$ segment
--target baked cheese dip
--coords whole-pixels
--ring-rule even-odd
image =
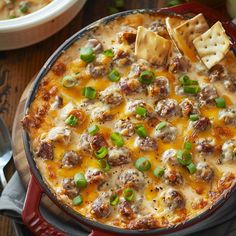
[[[53,0],[23,0],[25,1],[17,0],[0,0],[0,20],[10,19],[20,17],[29,14],[38,10],[42,8],[51,2]]]
[[[37,166],[44,180],[60,202],[87,218],[105,224],[126,229],[145,230],[175,226],[195,217],[210,208],[235,185],[236,163],[236,76],[235,57],[230,48],[230,41],[219,21],[210,27],[202,14],[189,19],[157,13],[137,13],[119,17],[105,24],[100,24],[85,34],[63,53],[42,80],[28,111],[22,123],[30,138],[32,152]]]

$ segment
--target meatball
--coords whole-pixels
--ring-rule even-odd
[[[218,81],[216,80],[221,80],[225,78],[224,67],[221,65],[219,64],[217,64],[211,68],[208,72],[209,78],[211,82]]]
[[[224,124],[231,125],[235,125],[236,123],[236,109],[231,107],[232,108],[228,108],[223,110],[219,112],[219,120],[222,120],[226,123]]]
[[[84,133],[79,137],[78,144],[78,149],[83,152],[87,153],[91,153],[92,152],[92,148],[91,148],[89,140],[90,136],[86,133]]]
[[[108,145],[106,140],[102,134],[96,134],[92,136],[89,139],[89,140],[91,147],[94,151],[98,151],[101,147],[107,147]]]
[[[98,218],[105,218],[109,216],[111,212],[111,208],[109,198],[110,200],[110,197],[108,193],[103,192],[97,199],[95,199],[91,206],[91,213],[95,215]]]
[[[129,95],[133,93],[137,93],[141,91],[142,91],[142,89],[141,84],[137,78],[128,78],[122,77],[119,82],[119,85],[121,92],[127,95]]]
[[[164,180],[166,184],[174,185],[178,185],[183,184],[183,178],[180,173],[176,172],[175,170],[167,169],[166,169],[163,176]]]
[[[94,53],[101,53],[103,50],[103,46],[101,42],[99,40],[95,39],[88,39],[88,41],[85,47],[89,47],[92,48]]]
[[[163,128],[159,129],[158,130],[159,126],[158,125],[156,126],[154,134],[156,138],[163,140],[165,142],[170,142],[175,140],[177,135],[177,128],[170,124],[171,123],[165,122],[165,126]]]
[[[135,127],[134,127],[133,123],[128,120],[122,119],[123,120],[118,120],[115,124],[115,131],[119,133],[124,136],[130,137],[134,135],[135,131]]]
[[[158,222],[156,218],[152,215],[145,215],[147,216],[142,216],[141,218],[131,221],[128,226],[128,229],[137,230],[142,231],[140,230],[145,230],[156,229],[158,226]]]
[[[216,88],[210,85],[205,85],[201,90],[198,95],[198,100],[199,98],[200,105],[214,105],[215,103],[215,98],[219,97],[218,96]]]
[[[157,104],[156,109],[157,114],[162,118],[170,118],[178,115],[179,113],[179,106],[176,100],[172,99],[162,99],[164,100],[160,100]]]
[[[224,162],[233,161],[231,160],[236,160],[236,139],[231,139],[227,141],[223,144],[222,149],[222,158]]]
[[[136,189],[139,189],[143,187],[141,186],[144,186],[145,181],[143,173],[135,169],[127,169],[123,171],[122,171],[120,175],[118,177],[118,181],[120,185],[120,186],[125,187],[132,187]]]
[[[166,98],[169,94],[170,89],[169,86],[169,81],[166,77],[162,76],[161,77],[157,77],[152,84],[147,87],[148,93],[149,96],[158,99],[158,100]]]
[[[181,111],[183,117],[188,117],[192,114],[199,114],[200,112],[196,104],[195,104],[189,99],[187,98],[185,99],[179,104]]]
[[[39,146],[39,147],[36,153],[36,156],[42,158],[42,159],[53,160],[54,156],[54,147],[51,141],[47,140],[41,140]]]
[[[93,78],[96,78],[101,77],[106,75],[108,71],[107,72],[107,68],[104,65],[99,62],[95,62],[97,61],[90,63],[89,63],[86,68],[87,73]]]
[[[206,117],[203,117],[198,120],[193,122],[190,123],[192,123],[192,127],[197,131],[199,132],[204,131],[210,128],[211,127],[211,123],[210,119]]]
[[[123,202],[119,203],[118,208],[119,213],[124,217],[130,219],[132,219],[134,216],[134,212],[132,208],[131,203],[126,201],[121,201]]]
[[[50,130],[47,135],[47,139],[52,140],[50,141],[61,142],[67,145],[70,141],[71,135],[71,130],[65,127],[61,127],[57,126],[59,127],[55,127]]]
[[[63,178],[62,186],[66,195],[70,198],[72,199],[77,196],[79,195],[79,188],[76,186],[74,181],[73,178],[65,178],[64,180]]]
[[[196,150],[201,153],[207,154],[208,153],[212,153],[214,151],[215,145],[215,140],[211,138],[203,138],[199,139],[196,143]]]
[[[161,159],[163,163],[173,165],[178,165],[178,162],[176,156],[177,152],[176,150],[171,148],[171,149],[166,150],[162,155],[162,158]]]
[[[90,168],[86,171],[85,176],[85,177],[88,183],[92,184],[93,183],[97,184],[101,184],[106,181],[107,177],[106,173],[105,173],[102,171],[98,169],[92,168]]]
[[[178,56],[174,57],[170,60],[169,64],[169,68],[168,68],[170,72],[174,73],[187,72],[188,72],[188,71],[190,67],[190,63],[189,62],[185,57],[181,56]]]
[[[109,87],[107,88],[103,91],[100,94],[99,98],[101,101],[102,102],[107,104],[113,107],[120,105],[123,101],[124,100],[123,97],[117,88],[113,87]]]
[[[111,113],[110,108],[106,105],[102,106],[96,106],[91,112],[91,118],[94,120],[98,120],[96,121],[103,122],[108,121],[113,119],[113,115]]]
[[[156,150],[157,148],[157,144],[155,140],[153,138],[149,137],[141,138],[143,137],[139,137],[137,138],[136,138],[135,142],[135,146],[139,147],[142,151],[149,151]]]
[[[74,167],[80,163],[82,159],[81,156],[80,156],[74,151],[67,151],[69,152],[65,152],[62,159],[62,165],[65,167]]]
[[[131,154],[129,149],[125,147],[117,148],[118,147],[114,147],[110,149],[109,148],[108,159],[107,158],[108,162],[111,166],[119,166],[125,164],[127,164],[131,162]]]
[[[199,162],[196,166],[196,167],[197,170],[195,174],[197,178],[201,179],[202,180],[207,182],[211,180],[213,177],[214,173],[212,169],[213,168],[210,168],[208,164],[204,162]]]
[[[176,190],[170,188],[170,189],[167,190],[164,194],[163,198],[164,202],[169,209],[173,211],[173,210],[180,209],[184,208],[185,206],[185,201],[181,193],[180,193]]]

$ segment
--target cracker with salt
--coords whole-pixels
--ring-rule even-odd
[[[179,49],[192,61],[197,61],[196,52],[193,44],[193,40],[200,35],[209,29],[209,27],[203,15],[199,14],[194,17],[186,21],[182,24],[174,29],[174,33],[173,36],[176,43]]]
[[[137,32],[136,40],[135,45],[135,55],[139,58],[145,59],[151,63],[155,64],[162,65],[166,62],[170,51],[172,46],[172,42],[160,36],[154,32],[148,29],[141,26],[139,26]]]
[[[208,69],[209,69],[222,60],[230,48],[230,41],[221,23],[219,21],[213,25],[210,29],[192,41],[201,59]]]

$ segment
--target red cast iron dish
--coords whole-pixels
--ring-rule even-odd
[[[30,148],[30,144],[28,134],[24,131],[23,136],[25,150],[31,173],[31,178],[29,183],[24,206],[22,217],[25,224],[36,236],[45,236],[49,235],[54,236],[65,236],[66,234],[48,223],[41,215],[39,209],[42,194],[46,194],[52,201],[70,216],[83,225],[90,228],[92,231],[89,236],[133,235],[150,235],[148,236],[161,235],[176,232],[182,229],[185,229],[207,218],[223,205],[224,203],[235,190],[236,186],[232,188],[214,204],[214,206],[196,217],[177,226],[146,231],[128,230],[118,228],[93,221],[77,213],[57,200],[53,193],[48,188],[35,164]],[[231,37],[233,44],[236,42],[236,28],[234,24],[229,21],[227,17],[222,17],[219,13],[205,6],[195,3],[189,3],[187,4],[183,4],[176,7],[169,8],[165,8],[158,10],[150,10],[146,9],[140,10],[134,10],[123,12],[110,16],[104,18],[88,26],[77,33],[70,38],[62,45],[55,52],[49,59],[39,73],[36,79],[32,90],[26,103],[25,112],[28,110],[37,90],[41,80],[50,69],[51,67],[61,54],[64,51],[70,47],[70,45],[83,36],[87,32],[94,28],[98,24],[105,24],[119,17],[137,13],[143,13],[173,15],[179,14],[183,16],[190,13],[197,14],[202,12],[209,22],[210,24],[220,20],[229,36]]]

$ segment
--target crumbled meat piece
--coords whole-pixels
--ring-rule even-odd
[[[179,209],[183,209],[185,206],[185,201],[181,193],[180,193],[176,190],[170,188],[170,189],[167,190],[164,194],[163,198],[164,202],[169,209],[173,211],[174,210]]]
[[[106,67],[100,63],[99,63],[95,61],[96,62],[89,63],[86,68],[86,69],[88,73],[92,78],[96,78],[101,77],[106,75],[107,73],[108,72]]]
[[[165,181],[165,183],[173,185],[178,185],[183,184],[183,178],[180,173],[176,172],[175,170],[167,169],[166,169],[164,173],[163,177]]]
[[[120,214],[124,217],[129,218],[127,219],[132,219],[134,216],[134,212],[131,206],[130,202],[125,201],[121,201],[123,202],[119,203],[118,208]]]
[[[221,80],[225,78],[224,67],[221,65],[219,64],[217,64],[211,68],[208,72],[209,78],[211,82],[218,81],[216,80]]]
[[[124,100],[123,96],[122,95],[117,88],[113,87],[107,87],[106,89],[101,92],[100,93],[99,100],[100,98],[101,102],[105,103],[113,107],[120,105]]]
[[[139,93],[137,92],[141,91],[141,85],[138,79],[134,78],[124,78],[124,77],[120,79],[119,85],[122,93],[127,94],[125,95],[129,95],[133,93]]]
[[[236,160],[236,141],[235,139],[231,139],[227,141],[222,145],[222,158],[223,162],[227,162],[229,161]]]
[[[62,96],[56,96],[54,101],[51,106],[51,110],[52,109],[54,110],[62,108],[63,104],[63,100]]]
[[[68,151],[66,152],[65,152],[62,158],[62,165],[65,167],[74,167],[80,163],[82,159],[81,156],[80,156],[74,151]]]
[[[128,78],[138,78],[143,71],[150,71],[151,69],[151,64],[147,61],[143,59],[138,59],[137,62],[133,63],[131,66],[129,74],[128,73]]]
[[[135,141],[135,146],[139,147],[142,151],[152,151],[157,149],[157,144],[155,140],[153,138],[149,137],[141,138],[142,137],[137,137]]]
[[[178,162],[176,156],[177,152],[176,150],[171,148],[171,149],[166,150],[162,155],[162,158],[161,159],[164,164],[177,165],[178,165]]]
[[[109,216],[111,212],[111,208],[109,200],[109,194],[104,192],[92,203],[91,208],[91,213],[95,215],[98,218],[105,218]]]
[[[66,65],[65,64],[61,62],[57,62],[52,68],[52,71],[55,75],[60,76],[61,76],[65,73],[66,69]]]
[[[158,226],[158,222],[156,218],[152,215],[147,215],[145,216],[144,216],[136,220],[130,222],[128,226],[128,229],[137,230],[145,230],[156,229]]]
[[[68,197],[72,199],[79,195],[79,188],[76,187],[75,183],[73,178],[65,178],[64,180],[63,178],[62,186],[65,191],[65,193]]]
[[[210,128],[211,127],[211,123],[210,119],[206,117],[203,117],[198,120],[193,122],[193,128],[198,131],[200,131],[198,132],[204,131]]]
[[[88,39],[88,41],[85,47],[89,47],[92,48],[94,53],[101,53],[103,50],[103,46],[101,42],[99,40],[95,39]]]
[[[135,132],[135,128],[133,123],[128,120],[122,119],[123,120],[118,120],[115,124],[115,131],[119,133],[124,136],[131,137]]]
[[[113,119],[114,115],[111,114],[111,112],[110,108],[106,105],[102,106],[98,106],[93,109],[91,113],[91,118],[94,120],[96,120],[100,122],[105,122]]]
[[[222,110],[219,112],[219,120],[222,120],[226,123],[224,124],[231,125],[235,125],[236,123],[236,109],[232,107],[229,107],[229,108]]]
[[[224,87],[231,92],[235,92],[236,90],[236,77],[231,75],[231,76],[228,77],[224,79]]]
[[[89,140],[90,136],[86,133],[83,133],[80,137],[78,141],[78,149],[83,152],[87,153],[91,153],[92,152],[92,148],[91,148]]]
[[[177,128],[170,124],[171,123],[165,122],[165,127],[164,127],[160,129],[158,129],[158,125],[156,126],[154,134],[155,137],[164,141],[165,142],[170,142],[175,140],[177,136]]]
[[[123,43],[128,42],[126,43],[130,44],[134,43],[136,39],[136,35],[137,33],[136,29],[130,27],[126,29],[126,31],[119,32],[118,35],[118,41],[119,43]]]
[[[54,150],[53,152],[54,147],[51,141],[49,140],[41,140],[39,146],[39,147],[36,153],[37,157],[38,157],[49,160],[53,160],[54,156]]]
[[[167,37],[168,35],[167,29],[166,28],[166,24],[164,22],[158,21],[154,21],[149,28],[151,31],[155,32],[159,35],[163,37]]]
[[[179,105],[181,110],[182,116],[187,117],[188,117],[192,114],[199,114],[200,112],[198,106],[189,99],[187,98],[183,100]]]
[[[196,143],[196,150],[201,153],[207,154],[208,153],[212,153],[214,151],[215,145],[215,140],[211,138],[203,138],[199,139]]]
[[[127,164],[131,162],[131,157],[130,150],[128,148],[124,147],[119,148],[115,147],[109,149],[108,158],[108,163],[112,166],[119,166],[125,164]]]
[[[163,118],[171,118],[169,117],[177,116],[180,112],[179,106],[176,100],[172,99],[163,99],[158,102],[156,107],[156,111],[159,116]]]
[[[213,177],[214,173],[212,169],[213,168],[210,168],[208,164],[204,162],[199,162],[196,166],[197,171],[196,171],[195,175],[200,179],[207,182],[211,180]]]
[[[90,168],[86,171],[85,176],[85,177],[88,183],[92,184],[93,183],[97,184],[101,184],[106,181],[107,177],[106,173],[105,173],[102,171],[98,169],[92,168]]]
[[[182,56],[175,56],[177,57],[173,57],[170,61],[168,70],[173,73],[188,72],[189,68],[190,68],[190,64],[186,58]]]
[[[132,64],[133,60],[134,62],[134,58],[133,56],[130,52],[126,52],[119,48],[118,48],[114,50],[113,64],[115,64],[112,66],[122,67]]]
[[[95,134],[95,135],[90,137],[89,140],[91,147],[94,151],[98,151],[101,147],[107,147],[108,145],[106,140],[102,134]]]
[[[210,85],[205,85],[201,90],[198,95],[198,100],[199,98],[200,105],[214,105],[215,103],[215,98],[219,97],[218,96],[216,88]]]
[[[65,127],[56,126],[58,127],[54,127],[48,132],[47,137],[47,139],[52,140],[50,141],[61,142],[67,145],[67,143],[68,145],[71,139],[71,130]]]

